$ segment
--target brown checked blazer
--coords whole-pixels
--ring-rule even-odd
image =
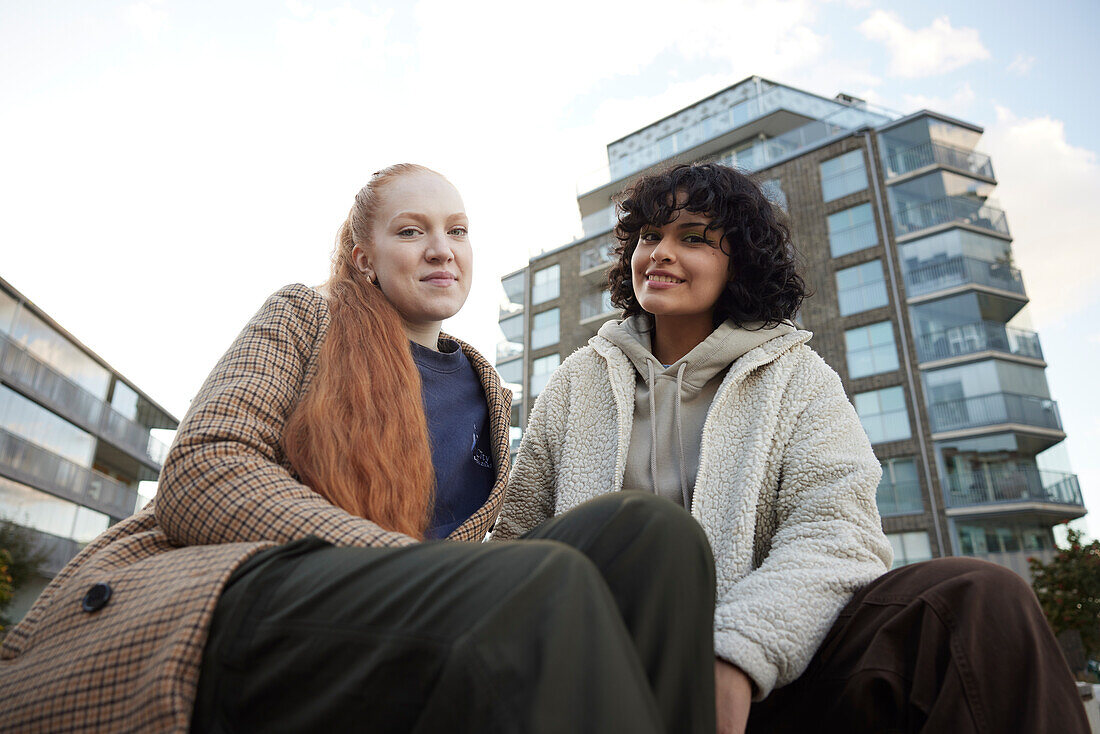
[[[303,285],[290,285],[273,294],[245,327],[204,383],[180,426],[162,471],[156,502],[96,538],[49,584],[25,618],[7,635],[0,652],[0,732],[125,731],[187,732],[208,626],[225,581],[242,562],[260,550],[312,535],[338,546],[399,546],[416,542],[335,507],[296,479],[282,452],[280,439],[285,421],[310,384],[330,319],[322,295]],[[508,468],[508,430],[511,396],[488,361],[470,346],[459,342],[485,387],[497,479],[485,504],[449,536],[454,540],[481,541],[492,526],[501,508]],[[82,608],[95,584],[107,584],[112,592],[106,604],[91,613]]]

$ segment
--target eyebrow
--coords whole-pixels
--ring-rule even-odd
[[[392,217],[390,221],[393,221],[403,217],[413,219],[422,222],[427,222],[430,218],[422,213],[414,212],[404,211],[396,214]],[[464,212],[458,212],[450,214],[446,218],[448,221],[461,218],[464,219],[468,219],[468,215]]]

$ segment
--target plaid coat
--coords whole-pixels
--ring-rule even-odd
[[[337,546],[398,546],[416,542],[337,508],[295,478],[280,447],[283,424],[315,374],[319,351],[330,322],[322,295],[303,285],[291,285],[273,294],[245,327],[203,385],[180,426],[162,471],[156,502],[93,540],[48,586],[25,617],[7,636],[0,652],[0,730],[24,732],[96,731],[188,731],[208,625],[224,584],[236,567],[256,552],[312,534]],[[483,540],[500,512],[508,469],[508,429],[511,397],[492,367],[473,347],[459,342],[485,387],[497,477],[486,504],[451,534],[451,540]],[[82,602],[92,586],[107,582],[113,593],[99,611],[83,611]]]

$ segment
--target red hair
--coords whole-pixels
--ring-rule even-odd
[[[377,286],[355,267],[352,248],[369,249],[371,228],[385,184],[399,176],[417,172],[435,172],[414,164],[399,164],[375,173],[359,193],[345,223],[341,226],[333,256],[331,276],[323,288],[331,317],[314,380],[289,417],[282,441],[286,456],[302,481],[335,505],[384,528],[422,539],[427,529],[434,498],[434,476],[419,377],[399,315]]]

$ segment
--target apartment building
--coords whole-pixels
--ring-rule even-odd
[[[1024,282],[1012,259],[1012,238],[1005,213],[992,198],[997,182],[990,157],[978,151],[982,128],[927,109],[901,116],[842,93],[831,99],[753,76],[607,145],[609,166],[580,180],[577,197],[584,237],[531,258],[527,267],[504,277],[497,368],[516,391],[512,448],[517,448],[529,408],[560,361],[589,340],[606,320],[617,317],[606,289],[606,271],[613,242],[614,196],[639,175],[679,162],[718,161],[758,175],[773,201],[786,209],[813,295],[803,304],[799,325],[815,333],[810,343],[840,375],[884,469],[877,502],[899,565],[947,555],[975,556],[999,563],[1027,576],[1027,557],[1049,558],[1055,553],[1052,526],[1085,515],[1079,484],[1061,444],[1066,437],[1045,376],[1045,362],[1038,335],[1028,325]]]
[[[0,517],[29,528],[47,558],[44,570],[48,576],[18,594],[11,613],[18,619],[44,586],[88,541],[144,504],[138,485],[150,497],[168,447],[151,432],[156,429],[176,429],[178,420],[80,342],[7,282],[0,278]]]

